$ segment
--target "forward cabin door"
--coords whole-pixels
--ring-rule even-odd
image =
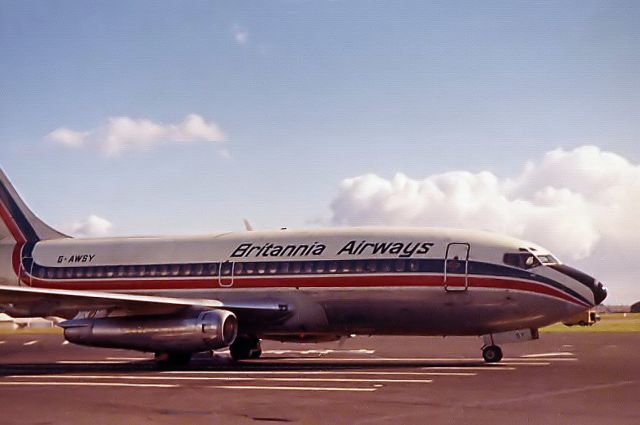
[[[234,274],[235,262],[226,261],[221,263],[218,272],[218,282],[220,287],[232,287],[234,280]]]
[[[447,245],[444,267],[444,288],[446,292],[466,291],[468,288],[468,273],[470,244],[466,243],[454,242]]]

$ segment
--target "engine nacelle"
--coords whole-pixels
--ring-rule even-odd
[[[66,321],[60,324],[64,329],[64,336],[68,341],[76,344],[96,347],[129,349],[152,352],[181,352],[190,353],[223,348],[228,346],[235,340],[237,333],[237,319],[234,313],[224,310],[206,310],[178,316],[138,316],[89,319],[77,319]]]

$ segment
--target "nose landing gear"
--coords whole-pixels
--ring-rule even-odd
[[[503,357],[503,353],[500,347],[496,345],[490,345],[484,347],[482,351],[483,359],[484,357],[485,362],[490,363],[495,363],[501,361]]]

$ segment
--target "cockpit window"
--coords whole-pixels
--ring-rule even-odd
[[[542,264],[546,265],[555,264],[559,264],[559,261],[552,255],[538,255],[537,257]]]
[[[503,259],[504,263],[510,266],[517,267],[523,269],[528,269],[542,265],[541,263],[533,254],[529,253],[505,253]]]

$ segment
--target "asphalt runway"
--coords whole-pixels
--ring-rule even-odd
[[[323,424],[419,424],[423,423],[510,424],[640,424],[640,333],[616,334],[586,334],[542,334],[539,341],[504,345],[505,359],[497,365],[487,365],[480,359],[481,338],[356,337],[343,343],[305,344],[285,344],[264,342],[264,359],[233,364],[225,352],[196,358],[188,368],[175,371],[158,370],[147,354],[130,351],[87,348],[66,344],[59,334],[0,334],[0,416],[2,424],[247,424],[270,423]]]

